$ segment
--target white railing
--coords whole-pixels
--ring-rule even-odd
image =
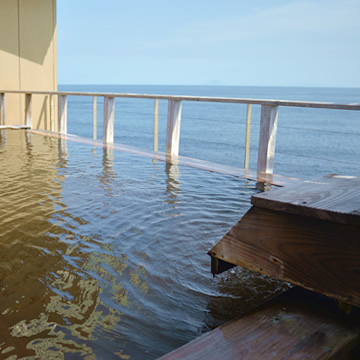
[[[154,99],[154,151],[158,152],[158,100],[168,100],[166,143],[165,153],[171,155],[179,156],[179,145],[181,125],[182,101],[213,102],[247,104],[247,112],[244,165],[246,170],[249,166],[250,141],[251,109],[252,105],[261,105],[261,113],[258,154],[257,171],[261,173],[272,174],[273,170],[279,106],[319,108],[327,109],[360,110],[360,104],[342,104],[323,102],[311,102],[280,100],[208,97],[166,95],[134,94],[118,93],[99,93],[32,91],[0,90],[0,126],[6,125],[5,94],[25,94],[25,117],[24,122],[27,127],[32,128],[32,95],[48,95],[50,100],[50,128],[53,132],[55,128],[54,95],[58,97],[58,132],[67,134],[67,96],[88,96],[93,97],[93,138],[96,139],[97,119],[97,97],[104,97],[103,139],[104,143],[114,143],[115,98]]]

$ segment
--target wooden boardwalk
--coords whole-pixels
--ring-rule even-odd
[[[354,349],[359,341],[360,333],[359,319],[358,315],[350,317],[340,311],[334,302],[327,298],[299,288],[294,288],[256,310],[238,319],[232,321],[212,331],[168,354],[159,359],[164,360],[208,360],[212,359],[241,360],[263,360],[272,359],[281,360],[304,359],[342,359]]]

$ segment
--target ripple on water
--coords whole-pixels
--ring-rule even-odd
[[[2,132],[0,144],[0,202],[0,269],[1,353],[14,358],[65,358],[65,353],[72,357],[88,359],[119,357],[125,359],[154,359],[220,324],[262,303],[264,299],[283,289],[285,285],[247,271],[237,268],[213,279],[210,270],[210,259],[207,252],[239,219],[249,208],[251,195],[257,191],[252,183],[234,177],[176,165],[170,165],[122,152],[20,132]]]

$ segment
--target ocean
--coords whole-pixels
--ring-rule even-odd
[[[279,115],[274,170],[275,174],[307,179],[314,178],[333,173],[351,176],[360,176],[360,111],[283,107],[279,107]],[[180,145],[180,155],[243,168],[245,143],[246,105],[184,101],[182,107],[182,115]],[[59,85],[59,91],[101,92],[201,96],[312,101],[343,103],[360,103],[360,88],[326,88],[278,87],[210,86],[128,85]],[[153,122],[154,104],[153,100],[116,98],[114,142],[129,145],[150,151],[153,149]],[[92,97],[70,96],[68,102],[68,133],[92,138]],[[250,160],[250,169],[256,170],[260,113],[261,106],[253,105],[252,112]],[[167,100],[159,100],[159,151],[165,151],[167,111]],[[98,98],[98,138],[102,138],[103,99]]]

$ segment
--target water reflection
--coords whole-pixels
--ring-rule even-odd
[[[114,188],[112,184],[113,180],[115,180],[116,176],[116,174],[114,171],[113,163],[114,159],[114,150],[112,146],[107,145],[103,147],[102,168],[102,172],[99,178],[100,182],[103,184],[103,188],[104,188],[108,196],[113,197],[114,195],[113,190],[114,192]]]
[[[59,139],[54,139],[57,143],[57,154],[58,158],[57,167],[60,169],[66,169],[68,164],[68,155],[69,155],[67,151],[67,142],[65,139],[61,138]],[[62,178],[58,180],[61,181],[65,180]]]
[[[0,129],[0,146],[4,146],[6,143],[6,130],[4,130]]]
[[[166,181],[166,188],[167,198],[166,202],[171,205],[173,205],[173,208],[176,209],[176,204],[180,203],[179,197],[181,194],[181,187],[180,189],[181,182],[179,181],[180,173],[177,162],[176,160],[172,160],[172,162],[166,162],[165,167],[165,171],[167,176]]]
[[[225,177],[182,167],[180,172],[176,162],[152,164],[147,158],[132,157],[120,152],[114,153],[111,147],[96,149],[54,138],[38,136],[25,137],[22,132],[8,133],[8,141],[2,148],[0,180],[0,333],[0,353],[10,357],[45,358],[83,358],[87,359],[119,357],[125,359],[154,359],[201,334],[205,324],[212,324],[225,317],[215,309],[227,307],[227,298],[238,298],[228,288],[228,281],[218,283],[211,278],[207,252],[214,238],[222,236],[234,218],[239,219],[240,192],[244,190],[245,204],[251,195],[246,185],[243,190],[239,183]]]
[[[268,191],[274,188],[274,186],[269,183],[267,183],[257,182],[256,185],[256,189],[262,192]]]
[[[58,154],[60,162],[60,164],[61,164],[66,161],[67,157],[68,157],[67,144],[67,140],[63,138],[59,138],[57,141],[58,145]],[[63,165],[66,166],[66,164]]]
[[[87,248],[94,244],[98,245],[97,240],[81,235],[81,226],[87,222],[72,213],[62,201],[62,185],[65,179],[64,174],[68,164],[66,146],[63,140],[58,140],[58,147],[50,147],[42,142],[43,138],[25,136],[25,149],[26,155],[9,153],[1,158],[1,167],[6,170],[0,173],[1,222],[2,228],[0,240],[1,295],[0,302],[1,319],[0,326],[1,341],[0,350],[8,356],[30,356],[30,358],[57,358],[60,353],[75,353],[88,359],[95,358],[92,347],[87,341],[96,339],[99,327],[108,331],[114,331],[121,318],[121,312],[104,304],[101,297],[104,287],[100,279],[110,282],[109,287],[114,294],[116,301],[130,305],[130,301],[126,299],[126,292],[117,283],[116,278],[127,267],[126,258],[117,258],[108,253],[111,249],[103,247],[104,252],[86,252]],[[133,271],[129,276],[135,285],[146,289],[140,278],[141,268],[138,273]],[[9,134],[9,141],[19,142],[23,133],[17,135]],[[77,230],[73,229],[72,223],[77,223]],[[99,279],[95,278],[94,273],[99,275]],[[104,270],[106,266],[112,270]],[[49,166],[52,162],[55,166]]]

